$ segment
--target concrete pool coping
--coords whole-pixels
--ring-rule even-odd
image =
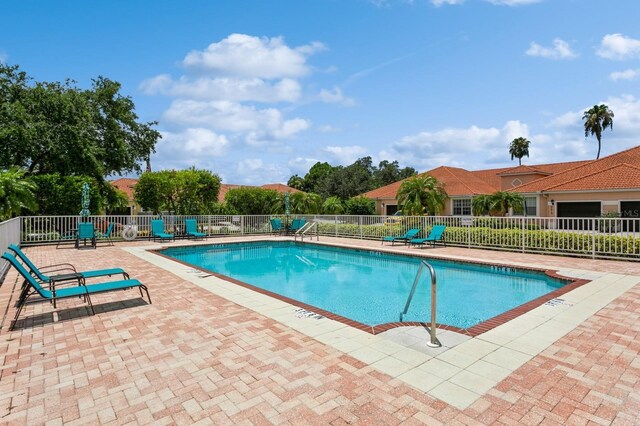
[[[568,268],[557,270],[561,275],[591,281],[564,294],[562,300],[545,304],[476,337],[461,336],[451,332],[438,330],[438,335],[446,350],[428,350],[417,344],[423,334],[426,348],[427,335],[425,330],[416,329],[393,333],[389,332],[373,335],[328,318],[316,319],[302,315],[296,310],[297,306],[248,289],[214,276],[210,276],[185,265],[167,260],[148,251],[161,246],[155,245],[122,248],[152,264],[219,296],[268,317],[351,356],[434,397],[461,409],[466,408],[514,371],[618,297],[640,282],[640,277],[613,273]],[[513,266],[549,269],[548,266],[505,261],[501,263]],[[449,255],[445,258],[484,263],[481,259]],[[347,242],[331,242],[331,245],[363,249]],[[272,240],[283,241],[276,238],[248,238],[244,241]]]

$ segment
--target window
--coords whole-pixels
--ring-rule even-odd
[[[537,216],[537,201],[536,197],[524,197],[524,205],[526,212],[526,216]],[[523,210],[521,209],[513,209],[513,216],[523,216]]]
[[[471,199],[467,198],[468,199],[452,199],[452,211],[453,215],[457,215],[470,216],[471,214]]]

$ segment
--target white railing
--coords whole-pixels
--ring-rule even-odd
[[[597,258],[619,258],[640,260],[640,219],[616,218],[571,218],[420,216],[416,217],[329,215],[291,215],[288,219],[281,215],[212,215],[190,216],[164,215],[165,230],[180,236],[184,234],[184,219],[196,219],[200,231],[212,236],[268,234],[272,232],[269,220],[276,216],[290,221],[295,217],[316,222],[318,235],[364,239],[379,239],[388,235],[399,235],[411,228],[420,228],[425,236],[434,224],[447,225],[444,237],[447,245],[535,253],[567,254]],[[30,216],[21,218],[20,233],[20,243],[32,244],[57,242],[77,228],[79,216]],[[137,230],[137,239],[149,237],[151,220],[160,217],[148,215],[133,216],[92,216],[87,219],[94,223],[98,232],[104,232],[110,223],[116,223],[114,237],[118,239],[124,227],[130,226]]]
[[[21,218],[17,217],[0,223],[0,249],[4,252],[10,244],[20,244],[20,222]],[[4,259],[0,259],[0,279],[3,277],[7,267],[8,267],[7,263]],[[0,284],[2,283],[0,280]]]

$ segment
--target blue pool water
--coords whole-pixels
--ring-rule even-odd
[[[415,257],[395,255],[365,250],[355,250],[289,242],[256,242],[168,248],[163,250],[163,254],[203,269],[215,272],[368,325],[375,325],[398,321],[421,260]],[[542,272],[430,259],[437,275],[437,323],[465,328],[472,326],[561,287],[565,282],[547,276]],[[430,281],[428,271],[424,270],[411,306],[404,320],[429,322],[430,317]]]

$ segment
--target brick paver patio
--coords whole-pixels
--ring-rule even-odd
[[[640,284],[632,288],[532,359],[462,411],[428,395],[336,349],[258,313],[213,294],[122,249],[130,246],[120,243],[113,247],[100,246],[97,250],[56,249],[52,246],[28,248],[27,253],[39,265],[70,261],[84,270],[120,266],[149,286],[153,304],[148,305],[135,290],[93,297],[97,315],[91,316],[82,300],[64,300],[55,311],[49,303],[34,303],[25,308],[14,332],[8,330],[19,283],[15,272],[11,269],[0,288],[0,315],[5,316],[0,335],[0,424],[85,424],[89,423],[118,424],[343,424],[605,424],[640,425]],[[449,248],[441,248],[431,253],[448,257],[466,256],[489,261],[541,264],[560,269],[570,263],[573,268],[640,275],[640,263],[568,258]],[[353,242],[378,248],[379,242]]]

